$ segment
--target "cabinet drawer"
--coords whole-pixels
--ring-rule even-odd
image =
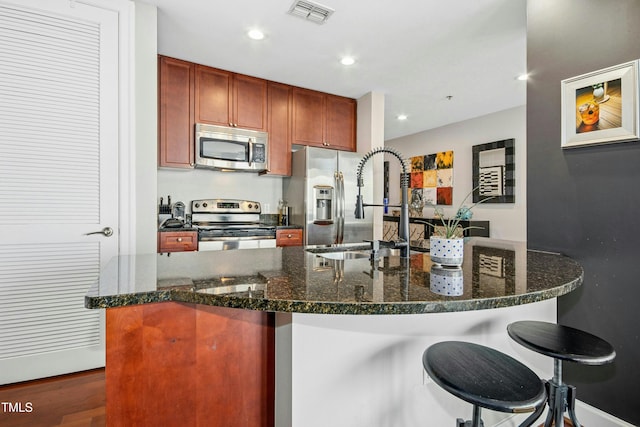
[[[179,232],[158,232],[158,252],[161,253],[168,252],[191,251],[197,251],[197,231],[181,231]]]
[[[282,229],[276,231],[276,246],[300,246],[303,244],[302,237],[302,229]]]

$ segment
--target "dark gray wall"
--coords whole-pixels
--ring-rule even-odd
[[[618,356],[612,365],[599,367],[581,366],[571,363],[564,363],[564,375],[566,382],[577,386],[578,399],[635,425],[640,425],[640,280],[640,142],[636,141],[564,150],[560,148],[561,133],[560,80],[640,58],[640,0],[528,0],[528,70],[531,76],[527,86],[527,188],[528,244],[530,248],[562,252],[578,260],[584,266],[585,278],[582,288],[558,300],[558,323],[579,328],[600,336],[614,345]]]

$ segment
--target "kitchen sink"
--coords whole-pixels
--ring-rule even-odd
[[[332,252],[320,253],[316,255],[329,259],[341,260],[363,258],[367,258],[370,256],[368,252],[362,251],[341,251],[337,252]]]
[[[242,284],[226,285],[210,287],[208,288],[198,289],[197,292],[202,293],[216,295],[228,294],[241,293],[249,293],[249,297],[254,292],[264,292],[268,286],[264,283],[252,283],[250,284]]]
[[[306,251],[316,254],[318,256],[328,259],[343,260],[350,259],[369,258],[372,251],[365,246],[360,245],[358,246],[346,246],[324,247],[311,247],[306,249]],[[381,247],[378,252],[378,258],[400,256],[400,248]],[[411,250],[410,254],[418,253],[418,251]]]

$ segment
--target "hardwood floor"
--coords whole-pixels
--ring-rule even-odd
[[[93,370],[56,377],[8,385],[0,387],[0,426],[5,427],[102,427],[106,426],[105,415],[105,378],[104,369]]]
[[[72,374],[0,387],[0,426],[5,427],[102,427],[106,426],[105,413],[105,377],[104,368]],[[565,418],[565,427],[572,427],[571,422]],[[10,409],[9,403],[13,404]],[[32,410],[28,412],[30,406]],[[21,410],[25,412],[15,412]],[[15,405],[19,403],[20,407]]]

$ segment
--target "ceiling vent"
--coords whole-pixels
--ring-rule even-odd
[[[309,21],[314,22],[318,24],[322,24],[327,21],[329,17],[333,14],[334,10],[330,8],[311,1],[303,0],[298,0],[293,3],[288,12],[294,16],[298,16]]]

